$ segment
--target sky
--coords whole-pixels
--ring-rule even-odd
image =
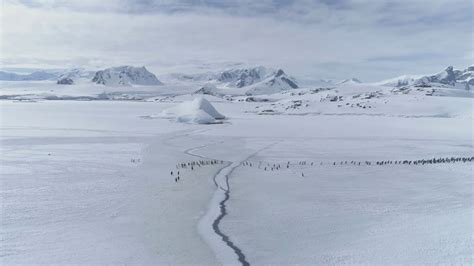
[[[406,74],[424,74],[440,72],[450,65],[461,70],[474,63],[474,3],[469,0],[236,0],[2,0],[0,15],[0,66],[4,67],[60,68],[81,67],[94,69],[122,65],[146,66],[156,74],[178,72],[203,72],[244,65],[261,65],[284,69],[287,73],[299,77],[339,79],[355,77],[365,81],[375,81]]]

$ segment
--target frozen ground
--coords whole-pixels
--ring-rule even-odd
[[[249,102],[208,97],[219,112],[227,117],[223,124],[199,125],[178,123],[162,118],[150,119],[180,101],[194,98],[188,95],[148,102],[108,101],[49,101],[27,102],[1,101],[1,161],[0,198],[2,206],[0,233],[0,262],[4,264],[25,263],[82,263],[217,264],[247,262],[251,264],[335,264],[348,263],[367,264],[422,263],[473,264],[473,163],[442,164],[417,166],[397,165],[372,166],[330,165],[335,161],[409,160],[451,156],[473,156],[472,97],[428,97],[424,91],[403,95],[386,90],[376,97],[362,99],[353,95],[373,92],[379,89],[351,87],[346,90],[311,93],[307,90],[295,90],[303,94],[280,94],[264,96],[269,102]],[[180,180],[175,182],[177,163],[212,159],[223,160],[220,164],[180,169]],[[283,169],[265,171],[257,167],[259,162],[285,165]],[[333,95],[343,96],[344,101],[329,101]],[[312,165],[299,166],[298,161],[314,162]],[[274,110],[265,116],[259,109]],[[240,165],[245,161],[252,162],[252,167]],[[221,214],[221,203],[225,205],[226,215]],[[218,218],[217,233],[213,225]]]

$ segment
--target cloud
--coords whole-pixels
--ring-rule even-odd
[[[472,3],[468,1],[407,1],[327,0],[313,1],[305,0],[251,1],[205,0],[201,1],[181,0],[105,0],[101,1],[83,0],[4,0],[1,13],[1,61],[3,65],[12,66],[24,65],[31,66],[47,65],[53,67],[75,66],[98,67],[127,64],[147,65],[158,73],[178,70],[183,66],[189,69],[199,70],[227,65],[233,62],[269,65],[286,68],[288,73],[333,78],[358,77],[365,80],[374,80],[406,73],[426,73],[435,72],[451,64],[463,67],[472,63],[472,39],[468,33],[472,31]]]

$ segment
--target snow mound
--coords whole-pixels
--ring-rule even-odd
[[[162,84],[153,73],[150,72],[144,67],[120,66],[106,69],[96,72],[92,80],[94,83],[110,86],[116,86],[145,85],[162,85]]]
[[[175,107],[168,109],[163,111],[162,115],[166,117],[175,118],[177,122],[191,123],[204,124],[209,124],[222,123],[218,120],[221,120],[225,118],[225,116],[219,113],[209,101],[203,98],[197,98],[192,101],[188,102],[184,102]]]

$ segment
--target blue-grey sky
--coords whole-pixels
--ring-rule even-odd
[[[157,74],[178,71],[196,72],[204,70],[211,70],[237,63],[283,67],[289,74],[319,78],[337,78],[357,77],[365,81],[373,81],[404,74],[421,74],[437,72],[449,65],[462,68],[474,63],[473,40],[473,23],[474,3],[470,0],[260,0],[134,0],[2,0],[1,21],[0,61],[3,67],[75,67],[96,68],[127,64],[147,66]]]

